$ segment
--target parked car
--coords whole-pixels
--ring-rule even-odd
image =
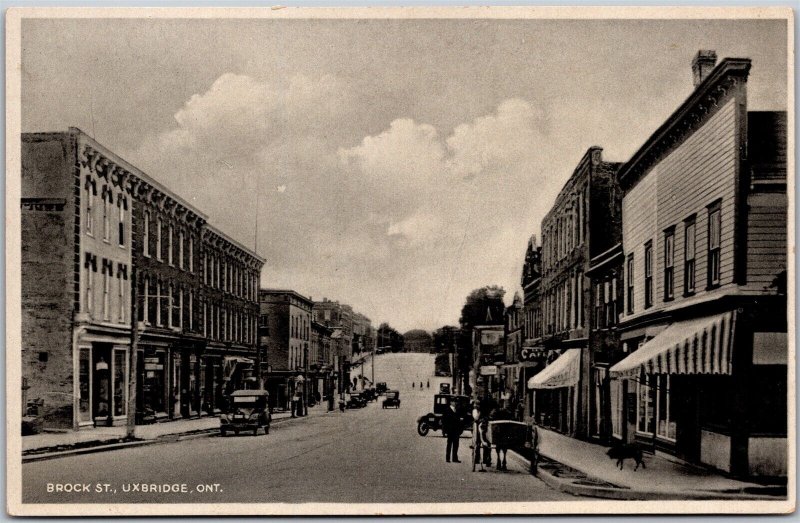
[[[362,393],[352,392],[349,397],[345,406],[350,409],[355,408],[364,408],[367,404],[367,400]]]
[[[419,418],[417,422],[417,428],[419,436],[426,436],[430,430],[436,431],[441,430],[443,413],[447,409],[451,403],[455,403],[455,411],[463,423],[464,430],[472,430],[473,421],[470,409],[470,400],[468,396],[462,396],[446,394],[438,394],[434,396],[434,402],[433,411]]]
[[[386,382],[377,382],[375,388],[377,394],[380,395],[384,393],[388,390],[388,387]]]
[[[451,392],[451,387],[450,383],[442,382],[444,383],[440,383],[439,388],[439,393],[442,394],[450,394]]]
[[[251,430],[253,435],[257,435],[259,429],[264,429],[265,434],[269,433],[271,421],[271,415],[269,411],[269,393],[265,390],[236,390],[230,396],[230,407],[227,413],[220,417],[220,431],[222,436],[226,436],[230,432],[238,433]]]
[[[381,407],[385,409],[390,407],[399,408],[401,402],[399,395],[399,391],[391,390],[385,392],[385,398]]]

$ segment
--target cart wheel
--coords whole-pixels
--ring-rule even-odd
[[[428,425],[425,421],[420,421],[418,424],[417,430],[419,435],[423,437],[427,435],[430,429]]]

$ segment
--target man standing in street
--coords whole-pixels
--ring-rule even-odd
[[[446,462],[451,462],[460,463],[458,456],[459,441],[463,428],[463,423],[456,412],[454,403],[450,403],[448,407],[443,414],[442,425],[443,432],[447,439],[446,448]]]

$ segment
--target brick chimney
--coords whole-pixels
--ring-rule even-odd
[[[692,62],[693,79],[693,83],[696,88],[700,84],[705,80],[716,65],[717,55],[714,50],[699,50]]]

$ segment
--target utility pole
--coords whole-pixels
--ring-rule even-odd
[[[127,408],[126,431],[126,438],[131,439],[135,437],[136,408],[137,400],[137,372],[138,350],[139,335],[138,322],[137,271],[136,264],[131,264],[131,273],[131,343],[129,353],[128,403]]]
[[[376,354],[377,343],[377,339],[373,339],[373,344],[371,367],[371,371],[372,385],[375,386],[375,377],[374,366]]]

